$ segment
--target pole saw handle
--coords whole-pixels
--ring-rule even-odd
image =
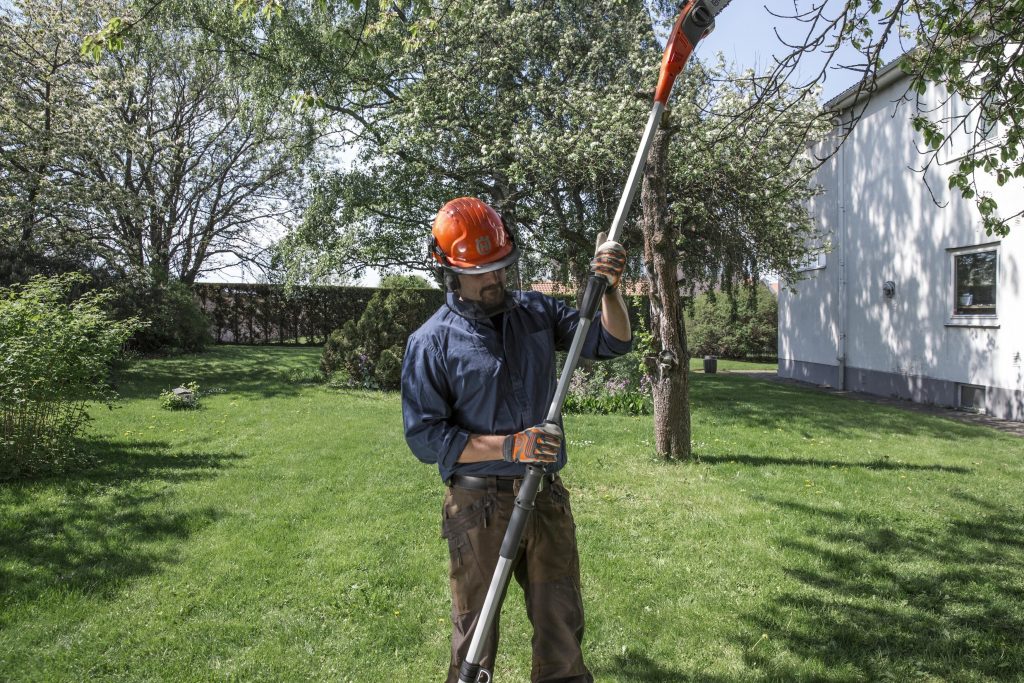
[[[727,0],[688,0],[682,6],[681,12],[674,25],[664,52],[658,84],[655,93],[654,100],[666,106],[675,80],[686,64],[696,44],[714,29],[716,9],[727,4]]]

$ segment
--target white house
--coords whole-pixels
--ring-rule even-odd
[[[927,161],[917,150],[924,147],[911,125],[915,107],[899,102],[909,82],[894,62],[882,72],[879,90],[872,96],[858,125],[842,147],[819,171],[817,181],[825,190],[810,207],[827,252],[803,271],[807,278],[779,290],[779,375],[833,387],[981,411],[1002,418],[1024,421],[1024,222],[1015,221],[1007,238],[986,235],[974,203],[947,189],[949,176],[967,147],[964,131],[950,131],[952,146],[928,172],[928,186],[914,169]],[[981,177],[979,190],[992,193],[1002,215],[1011,215],[1024,207],[1024,183],[1019,179],[1001,188],[989,177]],[[849,90],[826,105],[849,121],[855,97]],[[943,102],[938,91],[927,92],[925,105]],[[957,101],[937,110],[947,116]]]

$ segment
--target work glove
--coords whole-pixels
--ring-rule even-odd
[[[613,241],[606,241],[606,232],[598,235],[598,246],[591,262],[591,271],[596,275],[602,276],[607,280],[609,289],[615,288],[620,281],[625,267],[626,259],[626,251],[620,243]]]
[[[563,438],[563,432],[557,424],[550,422],[545,422],[514,434],[506,436],[503,443],[503,457],[505,461],[517,463],[532,464],[547,464],[554,463],[560,451]]]

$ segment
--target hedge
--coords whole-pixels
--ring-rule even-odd
[[[298,287],[287,293],[283,285],[263,284],[231,284],[199,283],[194,286],[197,297],[212,322],[211,333],[217,343],[263,344],[303,343],[322,346],[333,331],[343,326],[346,321],[359,319],[377,289],[361,287],[319,286]],[[412,290],[424,300],[424,306],[436,308],[443,304],[443,291],[432,289]]]

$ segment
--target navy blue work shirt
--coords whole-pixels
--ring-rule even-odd
[[[402,404],[406,440],[415,456],[424,463],[437,464],[442,480],[447,481],[453,474],[483,476],[525,476],[525,465],[499,461],[456,463],[471,434],[513,434],[544,421],[557,385],[556,350],[568,351],[580,319],[579,311],[560,301],[536,292],[519,292],[519,305],[499,317],[502,330],[496,329],[492,319],[472,320],[453,311],[461,302],[448,292],[448,304],[442,307],[408,339],[402,370]],[[581,355],[589,359],[608,359],[630,352],[632,342],[618,340],[603,328],[597,315],[583,344]],[[564,442],[556,463],[546,471],[558,471],[567,462]]]

